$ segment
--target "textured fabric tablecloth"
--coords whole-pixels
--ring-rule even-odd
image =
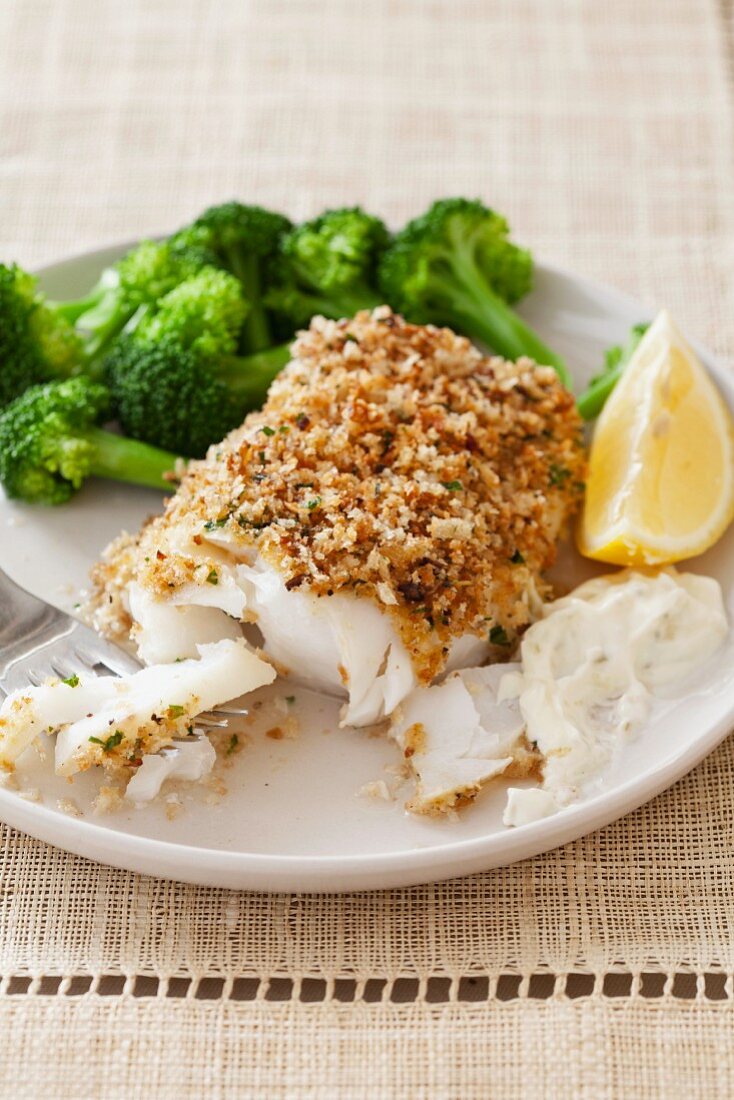
[[[731,3],[706,0],[147,0],[3,0],[0,4],[0,255],[31,266],[97,245],[172,228],[210,202],[236,194],[305,216],[327,205],[362,201],[397,224],[440,194],[479,194],[508,214],[516,234],[541,257],[627,289],[652,307],[666,303],[686,327],[726,358],[734,353],[734,53]],[[556,852],[507,869],[432,887],[345,897],[261,896],[182,886],[94,866],[2,827],[0,841],[0,1092],[12,1097],[314,1097],[575,1097],[584,1098],[726,1096],[734,1095],[734,741],[730,740],[676,788],[611,827]]]

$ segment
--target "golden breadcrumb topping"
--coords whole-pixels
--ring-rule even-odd
[[[553,563],[559,530],[581,501],[586,465],[580,422],[573,398],[552,370],[523,359],[516,363],[485,357],[467,341],[447,329],[409,324],[385,307],[337,322],[317,317],[294,344],[292,361],[274,382],[265,405],[200,462],[193,463],[164,515],[144,531],[139,552],[138,579],[162,597],[191,580],[205,581],[218,560],[185,554],[173,531],[193,530],[197,547],[219,532],[276,566],[287,579],[287,587],[326,597],[341,591],[378,602],[393,618],[421,680],[428,681],[442,669],[451,640],[474,634],[505,648],[529,620],[541,573]]]
[[[84,608],[85,617],[98,632],[110,638],[120,639],[128,636],[133,624],[127,605],[127,589],[134,577],[137,566],[137,555],[139,535],[133,536],[124,531],[104,549],[99,562],[91,569],[92,593]]]

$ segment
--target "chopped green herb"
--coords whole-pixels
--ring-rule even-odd
[[[207,521],[204,525],[204,530],[210,531],[216,529],[221,528],[226,525],[227,521],[229,517],[226,516],[218,518],[220,519]]]
[[[510,560],[513,564],[523,564],[525,561],[524,557],[520,551],[516,550],[513,554]]]
[[[455,492],[463,490],[463,486],[461,481],[457,480],[453,480],[451,481],[445,481],[441,483],[448,491]]]
[[[117,730],[106,739],[102,739],[95,737],[90,737],[88,741],[100,745],[105,753],[109,753],[122,742],[124,735],[121,730]]]
[[[357,337],[351,332],[347,332],[344,336],[344,340],[353,342],[358,343]]]
[[[279,429],[280,434],[281,433],[288,433],[290,429],[288,425],[281,425]]]
[[[295,698],[297,698],[293,695],[290,695],[285,697],[286,701],[288,704],[292,704],[295,702]]]
[[[494,645],[501,646],[508,646],[511,644],[509,639],[503,626],[499,625],[494,625],[489,632],[489,642]]]
[[[72,688],[74,688],[78,686],[80,682],[78,675],[74,674],[66,678],[62,679],[62,683],[63,683]]]
[[[266,437],[270,437],[275,434],[275,430],[269,426],[265,426],[260,429]]]
[[[296,489],[309,488],[313,487],[313,483],[297,483],[295,487]]]
[[[234,753],[237,749],[239,745],[239,739],[237,734],[233,733],[230,738],[226,751],[226,755],[228,756]]]
[[[562,487],[567,479],[571,476],[571,472],[564,467],[553,463],[550,467],[550,473],[549,477],[551,486]]]
[[[183,705],[179,705],[170,705],[168,708],[168,717],[174,719],[181,717],[184,713],[185,709]]]
[[[311,511],[318,507],[321,503],[321,498],[316,496],[313,500],[308,501],[306,506],[310,512]]]
[[[209,572],[206,578],[207,583],[214,585],[217,585],[219,580],[218,575],[216,569],[212,568]]]
[[[259,453],[259,457],[261,464],[265,465],[266,459],[265,452],[261,450]]]

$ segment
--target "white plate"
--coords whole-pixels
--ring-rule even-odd
[[[89,806],[99,782],[99,775],[78,776],[72,785],[51,775],[50,760],[24,767],[23,786],[40,790],[41,802],[31,802],[8,790],[0,790],[0,818],[30,834],[84,856],[135,871],[217,886],[266,890],[334,891],[401,886],[466,874],[528,857],[579,837],[621,816],[668,787],[713,749],[734,724],[734,646],[730,642],[672,712],[658,718],[628,747],[591,797],[549,819],[512,830],[501,825],[505,786],[499,780],[454,822],[410,817],[403,812],[405,789],[391,802],[358,795],[359,788],[377,779],[395,780],[384,768],[399,763],[394,746],[363,731],[339,731],[334,702],[280,683],[263,693],[249,744],[233,757],[223,774],[229,793],[219,801],[194,788],[184,796],[184,811],[170,821],[164,804],[95,817]],[[0,499],[0,552],[3,567],[19,582],[56,605],[70,610],[101,547],[123,527],[133,529],[160,505],[156,493],[99,483],[87,485],[71,504],[55,510],[19,506]],[[650,312],[621,294],[544,266],[538,270],[536,292],[524,303],[523,313],[568,360],[579,384],[598,368],[604,347],[622,338],[631,324],[647,318]],[[41,272],[44,289],[53,297],[70,297],[87,290],[103,265],[123,251],[117,246],[52,265]],[[734,534],[731,530],[713,551],[687,567],[718,577],[731,615],[734,608]],[[270,697],[298,696],[299,735],[293,740],[270,740],[264,731],[283,722]],[[574,583],[593,573],[593,568],[567,549],[562,567]],[[701,354],[733,407],[734,386],[709,354]],[[58,799],[72,799],[84,814],[78,819],[56,809]]]

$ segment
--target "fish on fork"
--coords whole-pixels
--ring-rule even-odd
[[[243,707],[222,705],[274,680],[275,670],[248,649],[244,640],[225,639],[198,647],[198,655],[163,665],[145,667],[123,649],[99,637],[91,628],[25,591],[0,570],[0,691],[5,697],[0,708],[0,767],[12,771],[17,760],[41,733],[55,734],[55,772],[68,776],[100,763],[109,771],[138,769],[148,756],[189,745],[208,730],[225,728],[230,720],[247,713]]]

